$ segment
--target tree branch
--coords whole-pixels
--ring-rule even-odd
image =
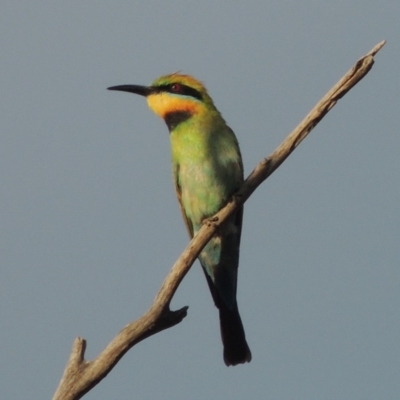
[[[271,155],[260,162],[246,180],[238,192],[232,197],[231,201],[212,218],[206,221],[202,227],[183,252],[174,265],[166,278],[151,307],[142,317],[123,328],[98,357],[91,361],[85,361],[84,356],[87,342],[81,338],[77,338],[74,342],[71,354],[58,388],[52,400],[75,400],[79,399],[101,381],[112,369],[128,350],[141,341],[163,330],[171,327],[181,322],[186,315],[188,306],[176,311],[170,311],[169,305],[180,283],[203,248],[211,238],[221,224],[241,205],[248,199],[258,186],[272,174],[340,99],[367,74],[374,64],[374,57],[384,45],[385,40],[378,44],[366,55],[356,62],[352,69],[324,96],[298,126]]]

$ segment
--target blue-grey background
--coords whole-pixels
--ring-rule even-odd
[[[400,391],[400,255],[399,123],[400,119],[400,3],[395,1],[221,1],[17,2],[4,0],[1,7],[0,20],[1,77],[0,190],[0,322],[0,398],[5,399],[46,399],[52,396],[61,377],[75,337],[82,336],[88,340],[87,359],[95,357],[121,328],[147,310],[170,268],[188,241],[172,186],[168,132],[163,122],[151,113],[142,97],[107,91],[108,86],[130,83],[147,84],[160,75],[181,70],[204,81],[222,114],[239,137],[247,175],[262,158],[270,154],[322,96],[355,62],[381,40],[388,40],[369,75],[347,94],[283,165],[246,203],[238,290],[239,304],[254,361],[247,365],[228,368],[223,364],[217,313],[198,263],[194,265],[173,299],[173,308],[190,305],[188,317],[179,325],[137,344],[85,399],[397,399]]]

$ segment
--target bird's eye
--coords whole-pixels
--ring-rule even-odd
[[[181,85],[178,83],[174,83],[176,84],[172,84],[171,87],[171,91],[175,93],[180,93],[182,89]]]

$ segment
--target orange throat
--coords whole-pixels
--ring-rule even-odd
[[[149,108],[157,115],[164,119],[166,115],[171,113],[178,112],[187,112],[193,115],[199,112],[200,104],[198,104],[194,101],[190,99],[185,99],[173,96],[167,93],[158,93],[147,96],[147,100]]]

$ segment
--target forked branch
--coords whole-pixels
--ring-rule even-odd
[[[238,192],[227,205],[212,218],[207,221],[185,249],[172,268],[165,280],[151,307],[142,317],[123,328],[102,352],[92,362],[84,359],[86,344],[85,339],[77,338],[74,343],[71,354],[60,383],[52,400],[78,400],[106,376],[129,349],[139,342],[156,333],[180,323],[187,313],[187,306],[177,311],[170,311],[169,305],[180,283],[201,251],[219,227],[235,210],[239,206],[245,202],[260,184],[274,172],[338,101],[342,97],[366,75],[374,64],[374,57],[386,42],[382,41],[356,63],[351,69],[317,104],[298,126],[271,155],[260,162],[246,180]]]

